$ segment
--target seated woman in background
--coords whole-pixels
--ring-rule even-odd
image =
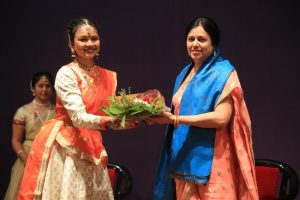
[[[5,200],[13,200],[17,199],[19,188],[20,183],[22,178],[24,168],[28,155],[30,151],[32,142],[44,122],[48,120],[53,118],[55,113],[55,105],[50,102],[50,98],[52,93],[54,82],[53,78],[51,74],[47,72],[37,72],[32,78],[30,84],[31,88],[34,98],[31,102],[19,108],[16,112],[13,118],[12,125],[12,146],[18,157],[13,166],[11,172],[11,177],[9,185],[5,196]],[[22,140],[25,133],[25,141]]]

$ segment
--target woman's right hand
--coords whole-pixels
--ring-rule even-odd
[[[158,124],[162,125],[163,124],[167,124],[174,123],[175,119],[175,116],[171,113],[167,111],[164,111],[164,112],[157,116],[153,116],[148,118],[145,120],[148,124],[152,125],[153,124]]]
[[[24,163],[26,163],[28,158],[28,154],[24,153],[24,155],[23,159]]]
[[[164,106],[164,111],[167,112],[171,112],[171,108],[170,107]]]
[[[24,152],[21,152],[18,156],[20,160],[22,160],[25,164],[28,158],[28,154],[23,151]]]
[[[108,116],[107,121],[105,124],[106,127],[111,129],[114,130],[124,130],[134,128],[136,128],[139,122],[139,121],[132,119],[130,119],[126,120],[125,125],[123,128],[121,125],[121,120],[113,117],[109,117]]]

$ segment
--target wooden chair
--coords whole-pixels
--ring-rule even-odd
[[[299,187],[299,183],[298,176],[296,172],[292,167],[285,163],[278,161],[267,159],[255,159],[256,171],[257,184],[260,200],[267,200],[282,199],[289,200],[296,199]]]
[[[132,186],[132,177],[129,171],[123,166],[119,164],[115,163],[108,163],[107,167],[108,169],[109,176],[114,194],[115,199],[119,199],[126,196],[127,195],[131,192]]]

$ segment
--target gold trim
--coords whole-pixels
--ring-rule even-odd
[[[247,125],[249,129],[250,133],[251,136],[252,134],[251,122],[247,120],[247,118],[244,112],[241,112],[242,116],[245,121],[245,122]]]
[[[58,133],[56,137],[56,140],[59,144],[60,145],[68,151],[68,153],[72,154],[73,155],[77,155],[82,159],[89,161],[95,164],[96,165],[102,164],[101,160],[102,162],[103,157],[107,157],[107,152],[104,150],[103,150],[98,158],[91,156],[90,155],[83,152],[82,151],[82,150],[73,146],[59,133]]]
[[[187,180],[186,184],[188,184],[188,188],[189,186],[188,191],[186,196],[186,200],[190,200],[193,194],[195,193],[196,189],[195,187],[197,186],[193,185],[195,183],[189,182]]]
[[[12,122],[12,124],[16,125],[25,126],[25,122],[21,121],[22,120],[13,119]]]
[[[45,149],[42,156],[41,165],[38,176],[35,190],[34,191],[33,198],[34,200],[38,200],[41,199],[42,195],[41,195],[42,193],[44,182],[46,174],[48,160],[51,152],[51,149],[55,140],[57,134],[59,130],[63,124],[63,121],[57,121],[52,129],[48,139],[47,140],[45,145]]]
[[[235,88],[239,88],[241,89],[238,83],[234,82],[230,84],[229,88],[223,91],[215,106],[215,108],[231,93]]]
[[[113,72],[113,74],[114,86],[112,95],[115,95],[116,94],[117,84],[117,73],[115,72]]]
[[[196,176],[191,174],[180,172],[182,171],[171,171],[170,173],[169,171],[169,175],[171,178],[175,178],[179,180],[186,181],[199,185],[204,185],[199,181],[189,179],[186,178],[193,176]]]

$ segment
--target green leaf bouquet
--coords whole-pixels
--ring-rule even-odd
[[[157,115],[163,112],[165,106],[165,102],[164,98],[159,91],[155,89],[149,90],[143,93],[130,94],[130,87],[127,93],[125,89],[119,90],[119,96],[114,96],[109,99],[109,105],[101,108],[107,115],[115,117],[121,120],[121,126],[123,129],[126,125],[126,120],[133,120],[140,121],[150,116]]]

